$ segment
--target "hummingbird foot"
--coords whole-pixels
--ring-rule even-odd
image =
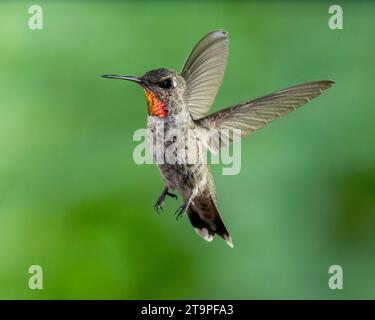
[[[168,189],[168,187],[165,187],[162,192],[155,204],[154,207],[154,208],[158,214],[160,209],[161,210],[163,209],[163,205],[165,201],[166,196],[169,196],[173,198],[177,199],[177,195],[174,194],[169,192]]]
[[[190,196],[187,202],[183,204],[175,211],[176,219],[177,221],[178,219],[183,217],[185,213],[192,201],[194,195],[195,195],[194,191]]]
[[[177,221],[178,219],[183,217],[187,209],[189,204],[187,203],[182,204],[175,212],[176,218]]]
[[[159,198],[156,203],[155,202],[154,209],[155,209],[158,214],[160,212],[158,211],[163,209],[163,207],[165,196],[164,198],[160,197]]]
[[[166,194],[167,195],[171,197],[172,198],[178,199],[178,196],[175,194],[171,193],[167,191]]]

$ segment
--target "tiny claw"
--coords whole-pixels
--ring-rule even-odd
[[[171,197],[177,199],[178,199],[178,196],[175,194],[168,192],[166,194]]]
[[[186,211],[187,207],[187,206],[185,203],[179,207],[175,212],[176,218],[177,221],[178,219],[183,217]]]
[[[159,210],[163,210],[163,206],[162,208],[163,202],[160,203],[158,200],[157,202],[154,206],[154,210],[159,214],[160,213]]]

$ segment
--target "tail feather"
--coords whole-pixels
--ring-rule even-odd
[[[193,203],[189,206],[188,211],[188,215],[191,223],[197,233],[204,239],[210,243],[213,239],[214,235],[217,234],[223,238],[229,246],[233,248],[233,243],[228,231],[218,210],[216,205],[211,196],[199,196],[193,199]]]

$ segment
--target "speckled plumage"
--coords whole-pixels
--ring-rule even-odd
[[[231,239],[227,230],[217,209],[214,184],[208,163],[188,163],[185,157],[179,157],[176,154],[176,163],[172,164],[168,163],[157,163],[157,166],[166,188],[174,189],[181,194],[186,204],[192,196],[192,201],[186,209],[188,213],[190,220],[198,233],[207,240],[212,240],[213,236],[216,232],[223,236],[228,243],[232,245]],[[198,149],[189,142],[199,143],[206,131],[198,126],[191,116],[186,101],[184,94],[184,90],[176,89],[176,94],[168,97],[169,115],[166,120],[157,116],[149,115],[147,120],[148,138],[153,155],[156,163],[157,154],[157,145],[156,141],[163,141],[165,150],[171,145],[173,139],[164,139],[169,133],[175,131],[181,140],[181,144],[175,141],[173,142],[177,149],[185,148],[186,152],[190,152],[198,150],[197,159],[200,156],[199,151],[204,152],[205,148],[201,145]],[[184,85],[183,78],[175,81],[180,84],[179,88],[183,89]],[[174,77],[180,77],[175,74]]]

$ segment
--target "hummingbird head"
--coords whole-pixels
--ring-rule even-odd
[[[149,71],[140,77],[109,75],[103,75],[103,77],[108,78],[127,80],[135,82],[142,86],[145,92],[146,101],[148,106],[148,114],[151,116],[157,116],[164,119],[170,115],[179,112],[181,107],[181,101],[183,96],[185,85],[185,81],[182,76],[178,74],[175,70],[163,68]]]

